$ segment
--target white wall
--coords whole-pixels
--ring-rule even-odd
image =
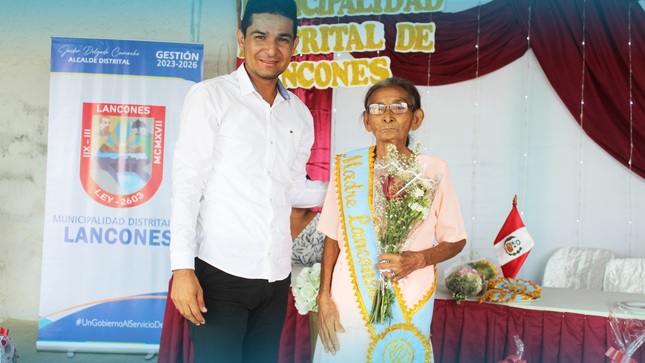
[[[191,17],[191,1],[119,0],[104,2],[77,0],[24,0],[18,1],[0,0],[0,104],[0,322],[8,317],[33,320],[38,318],[42,250],[49,93],[49,74],[51,37],[56,36],[184,42],[189,42],[193,39],[205,44],[204,78],[227,73],[235,68],[236,44],[234,34],[237,28],[235,0],[219,1],[194,1],[203,4],[200,27],[197,19]]]
[[[543,269],[549,256],[559,247],[574,246],[611,249],[618,257],[645,257],[645,182],[611,157],[586,136],[551,87],[532,53],[528,52],[525,56],[498,71],[475,80],[437,87],[420,87],[426,119],[414,136],[415,140],[422,143],[426,153],[437,155],[447,160],[458,192],[468,234],[468,243],[461,255],[468,255],[472,251],[497,263],[492,245],[511,208],[513,196],[518,194],[518,207],[527,228],[536,243],[518,276],[541,282]],[[366,87],[336,89],[334,96],[332,150],[338,153],[373,144],[374,138],[364,130],[360,117]],[[458,262],[458,258],[441,264],[440,272]],[[348,58],[349,54],[339,54],[340,58]]]
[[[539,281],[546,258],[557,246],[574,245],[611,248],[620,257],[645,257],[645,205],[645,186],[643,180],[633,176],[586,138],[550,88],[533,58],[520,60],[497,72],[473,81],[422,90],[427,120],[417,136],[430,152],[446,158],[450,164],[459,194],[471,241],[467,247],[491,258],[491,244],[510,208],[513,194],[517,193],[524,220],[537,245],[529,257],[522,275]],[[205,78],[233,71],[235,64],[235,0],[202,1],[201,25],[190,19],[192,1],[119,0],[96,2],[81,0],[0,0],[0,156],[0,321],[7,317],[36,320],[38,316],[42,246],[49,90],[50,38],[57,36],[189,42],[199,33],[199,41],[205,44]],[[360,107],[365,89],[354,88],[335,91],[334,151],[342,151],[368,144],[372,141],[359,126]],[[447,0],[447,11],[458,11],[486,0]],[[350,129],[343,131],[338,127],[340,121]],[[525,105],[523,97],[528,93],[530,102]]]

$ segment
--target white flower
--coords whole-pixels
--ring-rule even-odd
[[[420,204],[418,202],[414,202],[410,205],[410,209],[414,210],[412,211],[422,212],[424,211],[424,207]]]
[[[316,299],[318,294],[320,281],[320,273],[321,263],[316,263],[311,267],[304,267],[296,279],[296,284],[292,288],[292,292],[294,296],[296,309],[297,309],[299,314],[306,315],[310,311],[318,312],[318,308]]]
[[[424,196],[425,195],[424,191],[420,188],[414,188],[412,192],[412,196],[415,198],[420,198]]]

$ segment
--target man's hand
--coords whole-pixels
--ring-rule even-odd
[[[207,311],[203,297],[203,291],[193,270],[191,269],[182,269],[173,271],[173,280],[171,292],[171,298],[178,311],[187,319],[195,325],[205,324],[205,320],[202,314]]]
[[[340,322],[340,318],[335,304],[332,300],[328,293],[321,293],[318,297],[318,304],[319,308],[318,312],[319,326],[319,335],[320,337],[326,352],[336,353],[340,348],[337,336],[337,332],[346,332]]]

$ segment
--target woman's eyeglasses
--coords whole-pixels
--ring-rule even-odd
[[[376,104],[378,103],[368,105],[367,111],[373,115],[379,115],[384,114],[388,107],[393,114],[402,114],[406,112],[409,108],[413,108],[412,106],[408,106],[407,102],[402,102],[398,103],[393,103],[389,105],[381,104]]]

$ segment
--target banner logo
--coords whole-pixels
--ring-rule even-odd
[[[165,106],[95,103],[83,103],[83,114],[80,149],[80,175],[81,183],[87,195],[102,205],[114,208],[128,208],[140,205],[149,200],[157,191],[161,183],[163,176],[165,129]]]

